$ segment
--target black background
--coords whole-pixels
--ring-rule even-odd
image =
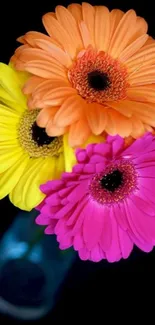
[[[110,264],[105,261],[99,263],[83,262],[78,260],[71,269],[57,297],[54,309],[48,317],[36,324],[51,323],[57,324],[61,321],[74,324],[77,321],[89,323],[91,320],[97,324],[102,323],[122,322],[126,324],[128,320],[134,322],[136,321],[135,316],[138,315],[138,323],[142,315],[145,323],[152,323],[149,319],[154,309],[155,289],[155,250],[148,254],[142,252],[135,248],[129,259]],[[44,31],[41,21],[41,16],[48,11],[54,11],[55,6],[59,4],[64,5],[68,5],[72,1],[65,1],[61,0],[52,2],[45,0],[39,2],[34,0],[18,0],[11,1],[4,1],[0,3],[0,61],[8,63],[10,57],[17,46],[16,38],[30,30]],[[91,1],[91,3],[97,5],[102,4],[107,5],[109,9],[118,8],[125,11],[129,9],[135,9],[138,15],[144,17],[147,21],[149,25],[149,34],[155,38],[155,19],[154,4],[150,0],[142,3],[134,1],[110,0],[102,1]],[[0,236],[4,232],[11,223],[18,210],[10,204],[7,198],[0,202]],[[4,317],[0,316],[0,324],[8,319]],[[10,323],[16,323],[16,321],[9,320]],[[146,319],[143,317],[146,313]],[[154,323],[154,315],[152,320]]]

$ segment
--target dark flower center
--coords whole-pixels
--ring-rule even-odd
[[[123,174],[122,172],[118,170],[114,170],[114,171],[103,176],[103,177],[100,181],[101,187],[111,192],[114,192],[121,184],[122,186],[123,178]]]
[[[98,91],[102,91],[107,89],[110,85],[110,81],[108,77],[107,73],[104,73],[97,70],[96,70],[94,71],[93,71],[89,73],[88,74],[88,82],[90,87]]]
[[[45,128],[40,128],[35,121],[32,126],[32,139],[36,142],[38,146],[48,145],[53,141],[55,140],[55,137],[52,137],[48,136],[45,130]]]

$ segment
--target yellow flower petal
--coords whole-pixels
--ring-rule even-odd
[[[43,184],[49,180],[53,179],[56,174],[56,169],[59,168],[57,164],[57,162],[60,160],[55,158],[50,157],[48,158],[42,158],[30,159],[27,167],[25,172],[20,179],[18,183],[11,193],[10,194],[10,199],[13,204],[21,209],[29,211],[36,206],[43,200],[44,196],[44,195],[40,190],[39,188],[41,184]],[[64,165],[61,164],[61,168],[63,167],[64,170]]]
[[[103,135],[95,136],[96,135],[91,135],[88,139],[83,145],[82,148],[85,148],[88,144],[95,143],[101,143],[105,141],[106,139],[107,138]]]
[[[0,173],[2,173],[6,171],[6,170],[12,166],[21,159],[22,156],[23,158],[23,152],[20,147],[12,148],[10,145],[11,149],[10,150],[8,145],[7,148],[5,145],[4,150],[0,144]],[[0,177],[1,179],[1,175]]]
[[[16,73],[12,68],[5,64],[1,63],[0,64],[0,87],[1,85],[0,97],[2,97],[2,99],[4,95],[4,100],[6,99],[16,101],[20,104],[21,104],[21,111],[23,111],[26,107],[26,98],[23,94],[21,90],[18,77]]]
[[[22,174],[23,174],[28,161],[28,159],[27,155],[22,155],[22,157],[10,168],[2,174],[0,176],[0,199],[4,198],[5,196],[9,194],[16,185]]]
[[[60,157],[55,158],[56,160],[56,165],[55,174],[53,175],[53,179],[59,179],[63,171],[64,173],[65,169],[65,165],[64,156],[62,153],[58,156]]]
[[[15,120],[18,121],[19,121],[19,119],[20,115],[18,111],[14,110],[12,110],[12,108],[8,106],[1,104],[0,105],[0,119],[2,122],[3,117],[7,118],[7,120],[12,119],[15,121]]]
[[[30,76],[30,74],[26,72],[20,71],[15,70],[14,67],[13,63],[11,62],[9,62],[9,67],[13,69],[15,71],[17,79],[18,79],[18,83],[21,88],[23,87],[25,83],[28,79]]]
[[[71,172],[72,170],[72,168],[77,162],[75,154],[76,149],[75,151],[72,147],[69,146],[68,141],[68,134],[66,135],[64,135],[63,139],[64,149],[64,153],[65,167],[65,171],[67,172]],[[105,136],[99,136],[91,135],[88,139],[81,147],[82,148],[86,148],[87,145],[93,143],[100,143],[105,141]]]
[[[14,101],[14,104],[16,102],[9,93],[5,90],[4,91],[4,87],[3,89],[0,83],[0,98],[3,103],[5,103],[9,102]]]
[[[9,127],[5,125],[1,124],[0,127],[0,142],[3,141],[11,140],[16,139],[17,135],[16,129],[15,128],[9,129]]]
[[[65,171],[67,172],[71,172],[72,170],[72,165],[73,167],[76,163],[76,159],[74,151],[74,149],[69,146],[68,141],[68,134],[66,135],[64,135],[63,139],[64,149],[64,153],[65,167]]]

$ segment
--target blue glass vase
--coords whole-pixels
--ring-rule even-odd
[[[34,320],[45,316],[53,307],[55,303],[55,299],[56,295],[60,289],[69,269],[70,269],[76,258],[76,252],[71,249],[64,251],[60,250],[55,236],[44,235],[44,228],[40,227],[35,224],[35,218],[38,213],[34,210],[31,212],[20,212],[15,219],[13,223],[5,234],[0,242],[0,311],[9,315],[9,316],[24,320]]]

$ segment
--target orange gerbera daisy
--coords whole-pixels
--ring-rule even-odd
[[[118,134],[124,137],[131,136],[135,138],[140,136],[146,131],[152,131],[155,126],[155,41],[147,35],[148,26],[144,19],[137,16],[133,9],[125,13],[120,10],[115,9],[110,12],[106,6],[92,6],[86,2],[81,5],[77,4],[70,4],[67,9],[62,6],[57,6],[54,13],[48,13],[43,16],[43,23],[49,36],[36,32],[28,32],[18,40],[24,44],[17,49],[12,59],[17,69],[28,71],[31,75],[23,90],[29,97],[28,105],[31,109],[42,108],[36,121],[40,127],[45,127],[48,135],[53,136],[69,133],[69,142],[71,146],[81,145],[91,133],[98,135],[105,131],[112,135]]]

